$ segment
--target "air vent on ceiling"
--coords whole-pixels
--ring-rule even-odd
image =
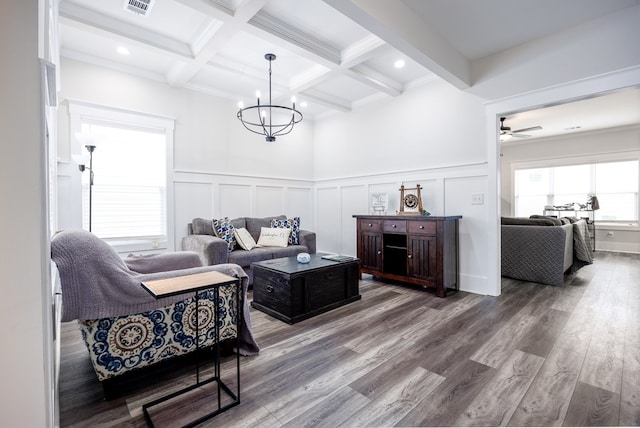
[[[146,16],[150,13],[155,0],[125,0],[123,8],[134,13],[138,15]]]

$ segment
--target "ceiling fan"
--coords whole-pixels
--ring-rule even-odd
[[[500,120],[501,123],[500,128],[500,140],[503,141],[510,139],[512,137],[522,138],[526,138],[531,137],[531,135],[523,134],[523,132],[538,130],[542,130],[542,126],[537,126],[525,128],[520,129],[512,131],[510,127],[504,125],[505,117],[501,117]]]

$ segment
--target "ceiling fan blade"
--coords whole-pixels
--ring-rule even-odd
[[[514,129],[513,133],[527,132],[528,131],[540,130],[544,129],[540,126],[536,126],[532,127],[515,130]]]
[[[520,138],[527,138],[531,137],[531,135],[515,133],[515,132],[511,134],[513,137]]]

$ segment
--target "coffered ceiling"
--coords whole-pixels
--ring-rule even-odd
[[[441,78],[465,91],[470,85],[468,64],[482,59],[615,12],[638,5],[638,0],[421,0],[154,0],[146,16],[125,10],[126,0],[60,0],[61,56],[115,69],[168,84],[248,103],[255,102],[255,92],[268,93],[268,62],[263,58],[266,53],[276,53],[272,74],[274,102],[285,103],[294,94],[306,118],[317,118],[351,110],[374,100],[397,97],[409,88]],[[512,118],[514,129],[521,127],[521,115]],[[118,48],[125,48],[128,54],[118,53]],[[396,67],[396,61],[403,61],[404,67]],[[637,104],[637,93],[629,99]]]

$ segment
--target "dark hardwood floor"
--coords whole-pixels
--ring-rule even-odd
[[[640,426],[640,255],[597,252],[594,263],[567,277],[561,288],[503,278],[503,292],[498,298],[459,292],[442,299],[429,292],[370,280],[360,281],[362,300],[293,325],[284,323],[252,309],[253,332],[262,349],[258,356],[241,358],[241,404],[201,425],[206,427],[405,426]],[[183,361],[147,371],[121,382],[119,395],[107,402],[92,370],[87,351],[74,322],[63,324],[60,384],[60,421],[62,427],[146,427],[141,409],[142,403],[184,385],[193,379],[193,362]],[[153,417],[157,426],[180,426],[207,404],[198,396]],[[223,374],[228,373],[236,360],[223,361]]]

